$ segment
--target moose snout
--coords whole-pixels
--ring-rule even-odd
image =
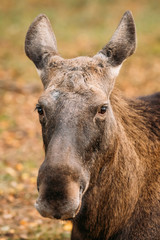
[[[78,185],[78,184],[74,182],[71,182],[67,184],[69,186],[65,186],[65,192],[63,186],[56,187],[56,189],[53,187],[52,191],[48,189],[51,192],[46,192],[40,193],[38,198],[35,204],[35,206],[39,213],[44,217],[60,219],[65,220],[74,218],[76,214],[77,214],[79,210],[81,205],[82,191],[82,187]]]
[[[73,170],[69,169],[66,171],[58,169],[53,169],[48,171],[49,175],[44,177],[44,171],[43,173],[40,171],[38,178],[38,182],[39,194],[38,198],[35,204],[35,206],[39,213],[44,217],[60,219],[64,220],[73,219],[78,213],[81,207],[82,198],[85,191],[87,187],[87,181],[76,172],[73,173]]]

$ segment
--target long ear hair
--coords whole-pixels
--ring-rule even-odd
[[[58,55],[57,45],[55,36],[52,30],[52,28],[49,20],[46,15],[41,14],[34,20],[30,26],[26,35],[25,42],[25,51],[27,56],[33,61],[36,66],[37,69],[43,69],[46,63],[46,59],[52,55]]]
[[[134,53],[136,46],[136,31],[133,17],[131,12],[130,11],[126,11],[128,12],[125,12],[116,30],[111,39],[106,45],[97,55],[99,55],[101,54],[106,57],[106,61],[112,66],[114,67],[118,66],[128,57]]]

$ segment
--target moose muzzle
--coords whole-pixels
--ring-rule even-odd
[[[73,219],[78,213],[80,211],[83,194],[87,190],[89,179],[88,175],[79,164],[70,165],[66,164],[56,164],[56,166],[53,166],[44,161],[39,171],[38,179],[37,183],[39,192],[39,196],[35,204],[35,206],[39,213],[44,217],[60,219],[64,220]]]

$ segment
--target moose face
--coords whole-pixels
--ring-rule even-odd
[[[135,31],[133,19],[130,12],[126,12],[110,42],[97,54],[93,58],[85,57],[80,57],[72,59],[64,59],[58,55],[57,50],[55,37],[53,33],[49,22],[46,16],[42,15],[38,16],[31,25],[27,34],[25,48],[27,56],[35,63],[44,86],[44,92],[40,98],[36,107],[39,114],[40,122],[42,126],[42,132],[45,150],[45,159],[40,168],[37,183],[39,192],[39,196],[36,205],[37,210],[45,217],[61,219],[72,219],[79,213],[83,201],[83,197],[89,187],[93,177],[93,170],[101,164],[97,161],[98,155],[102,155],[108,148],[110,140],[116,129],[116,123],[110,101],[110,95],[114,86],[114,82],[123,61],[127,57],[132,54],[135,48]]]
[[[80,208],[83,194],[84,194],[89,184],[90,174],[89,167],[93,162],[93,155],[102,149],[104,135],[106,126],[109,129],[113,128],[114,122],[114,118],[109,100],[110,89],[105,87],[104,76],[109,75],[107,68],[103,66],[103,60],[98,59],[82,58],[72,60],[62,60],[61,57],[57,63],[57,67],[51,68],[49,73],[50,79],[53,79],[54,85],[50,82],[47,88],[41,96],[37,105],[41,124],[46,155],[45,160],[40,169],[38,179],[38,185],[40,197],[36,205],[41,214],[45,216],[60,218],[64,219],[73,218],[78,212]],[[95,87],[94,83],[97,78],[100,80]],[[52,60],[54,63],[54,56]],[[109,136],[109,131],[107,131]]]

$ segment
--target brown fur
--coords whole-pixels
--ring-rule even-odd
[[[109,159],[110,162],[106,163],[106,169],[104,166],[100,173],[96,171],[102,167],[100,165],[92,175],[96,176],[92,187],[86,194],[84,206],[84,211],[81,216],[74,220],[76,233],[80,228],[81,236],[76,239],[129,239],[151,239],[158,240],[160,235],[160,163],[159,159],[160,149],[160,119],[160,110],[159,106],[160,102],[160,94],[147,97],[142,100],[137,99],[133,100],[124,99],[119,92],[113,90],[111,100],[118,127],[116,136],[113,140],[114,146],[113,145],[114,152],[108,153],[105,159]],[[91,215],[95,217],[86,217]]]
[[[55,38],[48,19],[43,15],[38,16],[31,25],[27,34],[25,48],[27,56],[33,61],[40,72],[40,76],[44,87],[44,92],[39,99],[37,107],[39,114],[45,150],[45,159],[40,168],[37,183],[39,195],[36,205],[37,210],[45,217],[67,220],[71,219],[73,223],[72,240],[160,240],[160,234],[160,104],[160,93],[135,99],[127,99],[122,96],[121,92],[114,88],[114,82],[123,61],[134,52],[136,43],[134,20],[130,12],[126,12],[123,17],[116,31],[108,44],[97,54],[93,58],[87,57],[80,57],[72,59],[64,59],[58,55]]]

